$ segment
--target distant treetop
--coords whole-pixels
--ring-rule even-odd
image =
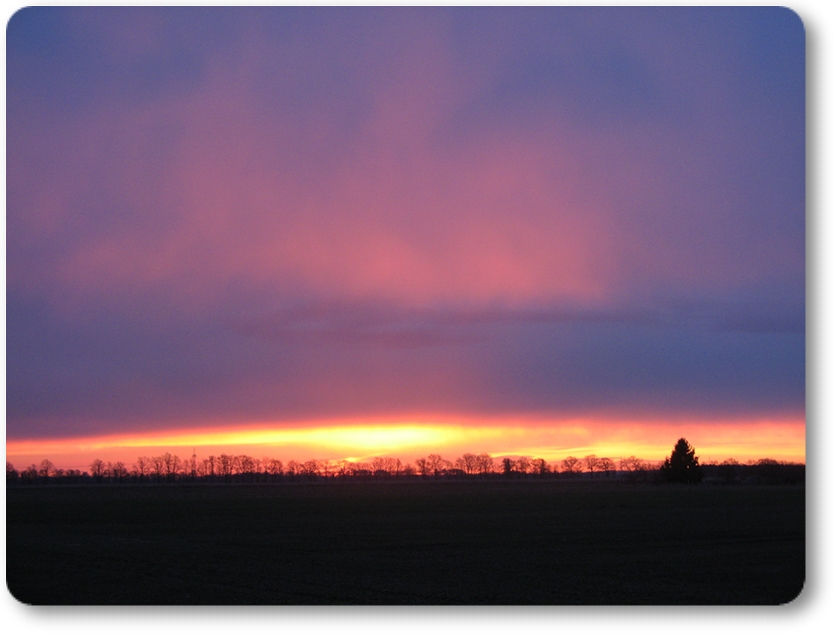
[[[695,450],[688,442],[685,438],[680,438],[675,445],[671,455],[665,459],[660,468],[660,473],[667,482],[678,482],[692,484],[699,483],[703,476],[702,470],[699,464],[698,458],[695,454]]]

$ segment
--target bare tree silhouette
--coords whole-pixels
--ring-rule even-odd
[[[488,453],[482,453],[477,456],[477,465],[478,471],[481,475],[485,476],[493,472],[494,468],[494,460]]]
[[[544,459],[540,458],[532,459],[532,468],[533,472],[541,477],[543,477],[549,473],[549,469],[547,463]]]
[[[587,470],[593,478],[593,474],[600,469],[600,462],[596,455],[592,454],[585,457],[584,460],[585,466]]]
[[[127,478],[129,474],[127,469],[122,461],[117,461],[111,465],[110,472],[112,477],[116,482],[121,484],[123,480]]]
[[[579,459],[573,456],[569,456],[562,460],[563,472],[571,475],[578,474],[581,470],[581,464]]]
[[[150,469],[150,459],[144,456],[139,456],[134,463],[132,471],[139,480],[140,482],[144,482],[145,476],[149,473]]]
[[[455,461],[455,467],[463,471],[467,475],[471,475],[477,472],[477,456],[470,453],[465,453]]]
[[[16,470],[11,462],[7,461],[6,464],[6,481],[7,485],[17,482],[20,473]]]
[[[94,459],[90,465],[90,472],[96,482],[100,482],[104,475],[105,468],[105,464],[102,460],[98,459]]]
[[[446,461],[438,454],[430,454],[427,459],[427,464],[429,472],[437,479],[444,470]]]
[[[43,459],[38,468],[38,475],[44,482],[48,482],[50,478],[55,476],[57,470],[54,464],[48,459]]]

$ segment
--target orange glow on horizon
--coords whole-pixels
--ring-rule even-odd
[[[313,458],[327,460],[366,460],[374,456],[390,456],[399,458],[406,463],[435,452],[452,461],[464,453],[488,453],[496,458],[523,455],[559,462],[570,454],[580,458],[590,454],[616,459],[633,455],[648,461],[659,461],[670,453],[674,442],[683,435],[691,442],[703,462],[734,458],[742,462],[763,458],[800,462],[805,462],[805,419],[750,421],[693,421],[689,423],[661,423],[581,419],[562,420],[526,419],[477,420],[451,419],[384,421],[379,420],[310,422],[305,425],[252,424],[248,426],[200,429],[182,429],[164,433],[127,434],[81,438],[8,440],[6,446],[7,460],[19,468],[48,458],[60,468],[86,469],[93,458],[132,464],[139,455],[158,455],[166,451],[188,457],[194,449],[200,458],[225,453],[303,461]]]

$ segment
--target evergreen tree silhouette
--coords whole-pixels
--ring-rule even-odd
[[[677,442],[670,457],[666,458],[660,468],[660,473],[667,482],[679,482],[691,484],[699,483],[703,476],[702,470],[699,464],[698,458],[695,454],[695,450],[688,442],[685,438],[680,438]]]

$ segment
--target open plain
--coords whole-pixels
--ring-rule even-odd
[[[799,595],[805,578],[805,486],[630,486],[615,482],[523,481],[469,481],[287,483],[275,485],[167,485],[7,487],[7,585],[16,599],[29,604],[659,604],[782,604]]]

